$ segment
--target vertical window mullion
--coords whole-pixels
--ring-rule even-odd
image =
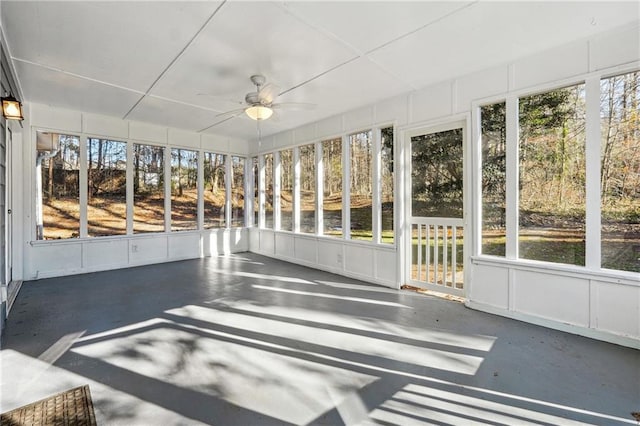
[[[86,238],[88,235],[88,224],[87,220],[88,216],[88,159],[87,144],[88,138],[85,136],[81,136],[79,148],[80,154],[79,185],[79,203],[80,233],[80,238]]]
[[[506,209],[506,258],[511,259],[518,259],[518,234],[519,202],[518,184],[519,154],[518,150],[519,144],[519,128],[518,99],[515,97],[509,97],[506,101]]]
[[[315,199],[316,211],[315,215],[316,227],[316,235],[323,235],[324,231],[323,216],[323,210],[324,206],[323,202],[324,184],[324,174],[323,153],[322,142],[316,142],[314,152],[315,152],[316,176],[316,188]]]
[[[232,217],[231,210],[232,206],[231,197],[233,173],[232,166],[232,160],[231,155],[225,155],[225,228],[227,229],[231,228],[231,223]]]
[[[381,172],[381,128],[375,128],[372,132],[373,141],[372,154],[372,236],[372,241],[375,243],[381,243],[381,222],[382,218],[381,193],[381,183],[382,179]]]
[[[258,196],[259,200],[259,219],[257,224],[259,228],[265,228],[265,200],[266,192],[265,188],[266,180],[265,159],[264,155],[259,155],[258,159],[259,169],[259,176],[258,180],[259,186]]]
[[[281,175],[282,177],[281,168],[281,157],[279,151],[275,151],[273,154],[273,186],[274,190],[273,199],[274,221],[273,229],[277,231],[281,230]]]
[[[127,145],[126,157],[127,155],[126,172],[126,235],[133,235],[133,212],[134,190],[134,156],[133,143],[129,142]]]
[[[196,185],[197,191],[197,229],[202,230],[204,229],[204,167],[205,169],[204,155],[203,151],[197,151],[197,181]]]
[[[164,232],[171,232],[171,218],[172,214],[171,207],[171,200],[172,196],[171,192],[172,164],[171,152],[171,148],[167,146],[163,151],[164,157],[164,162],[165,166],[164,169],[164,222],[165,220]]]
[[[300,221],[301,215],[300,210],[301,206],[300,191],[301,181],[300,176],[301,172],[299,147],[295,147],[293,150],[293,170],[294,174],[293,179],[293,212],[292,210],[293,218],[292,216],[293,223],[292,230],[295,234],[300,232]]]
[[[586,81],[585,89],[586,105],[586,222],[586,233],[585,238],[586,242],[585,265],[587,269],[598,270],[601,266],[601,199],[600,186],[601,164],[600,95],[600,80],[597,76]]]
[[[343,184],[342,193],[342,238],[347,239],[351,239],[351,235],[350,228],[351,230],[350,211],[350,183],[351,175],[350,158],[351,152],[349,138],[348,136],[342,136],[342,166],[343,170],[342,179]]]

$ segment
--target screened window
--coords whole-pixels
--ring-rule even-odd
[[[103,139],[87,138],[87,147],[88,204],[87,208],[88,236],[105,236],[126,234],[126,187],[127,143]]]
[[[280,152],[281,187],[280,194],[281,230],[292,231],[293,229],[293,177],[294,179],[293,151],[289,149]]]
[[[79,238],[80,228],[79,180],[80,162],[80,140],[79,136],[41,132],[37,132],[36,179],[37,179],[36,228],[37,240]]]
[[[601,263],[603,268],[640,272],[640,90],[640,71],[601,80],[601,99],[600,108],[602,137],[601,144]]]
[[[193,230],[197,229],[197,152],[188,150],[174,148],[171,151],[171,231],[178,231]]]
[[[482,180],[482,253],[497,256],[505,256],[506,234],[506,108],[505,102],[482,106],[480,110],[481,118]]]
[[[133,149],[134,188],[133,223],[133,233],[164,232],[164,148],[148,145],[134,144]]]
[[[316,217],[315,212],[316,207],[315,203],[316,197],[316,180],[315,149],[314,145],[306,145],[299,148],[300,174],[300,218],[301,222],[300,227],[300,232],[307,233],[315,233],[315,221]]]
[[[361,240],[372,241],[372,216],[373,210],[372,187],[372,131],[367,131],[349,135],[350,181],[350,208],[351,238]]]
[[[463,218],[463,149],[462,128],[411,137],[412,151],[411,175],[412,179],[412,217],[438,217]]]
[[[273,187],[273,170],[274,172],[273,163],[273,154],[264,154],[265,182],[265,200],[264,204],[265,216],[265,228],[269,229],[273,229],[273,198],[274,194]]]
[[[231,200],[231,227],[243,227],[245,224],[244,216],[245,202],[245,159],[241,157],[231,156],[232,164]]]
[[[343,187],[342,178],[343,174],[342,163],[342,140],[340,138],[322,142],[323,170],[323,181],[324,185],[323,192],[323,230],[325,235],[340,237],[343,235],[342,230],[342,195]]]
[[[205,152],[204,157],[204,229],[217,228],[222,228],[226,227],[225,218],[226,188],[225,173],[225,155],[213,153]]]
[[[584,85],[582,84],[521,98],[519,102],[519,131],[520,135],[519,154],[519,258],[578,265],[585,265],[585,118]]]
[[[381,163],[380,167],[381,173],[380,177],[381,207],[381,242],[394,244],[394,132],[393,127],[381,128]]]

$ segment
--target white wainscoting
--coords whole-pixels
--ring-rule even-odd
[[[398,288],[397,279],[397,259],[395,247],[390,245],[371,244],[355,241],[349,241],[341,239],[254,228],[249,228],[250,244],[249,250],[256,253],[290,262],[392,288]]]
[[[27,266],[26,279],[36,279],[115,269],[150,264],[243,252],[249,249],[249,232],[245,227],[235,229],[226,229],[126,236],[33,242],[26,247]]]
[[[640,349],[640,278],[631,274],[604,273],[583,271],[569,267],[550,268],[532,263],[499,259],[474,258],[472,262],[472,280],[468,293],[467,306],[476,309],[572,333]]]

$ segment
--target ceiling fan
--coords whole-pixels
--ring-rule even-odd
[[[305,103],[274,103],[279,94],[280,88],[272,83],[267,83],[266,79],[263,75],[257,74],[250,77],[251,82],[255,85],[256,90],[246,94],[244,100],[245,106],[239,109],[229,111],[216,115],[217,119],[224,118],[229,119],[239,116],[244,112],[247,116],[254,120],[259,122],[269,119],[272,115],[275,109],[289,108],[296,109],[307,109],[312,108],[316,105]]]

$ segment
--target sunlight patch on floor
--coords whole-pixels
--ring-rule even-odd
[[[449,351],[438,348],[431,348],[428,344],[419,346],[341,331],[331,330],[320,327],[304,325],[264,318],[257,318],[252,315],[221,311],[194,305],[170,310],[166,313],[178,316],[205,322],[215,326],[231,327],[240,331],[246,330],[279,339],[289,339],[295,342],[302,342],[312,345],[320,345],[325,348],[347,351],[357,357],[377,357],[379,362],[387,360],[404,363],[410,366],[419,366],[462,374],[472,375],[476,373],[484,358],[479,356],[456,352],[458,348],[452,347]]]

